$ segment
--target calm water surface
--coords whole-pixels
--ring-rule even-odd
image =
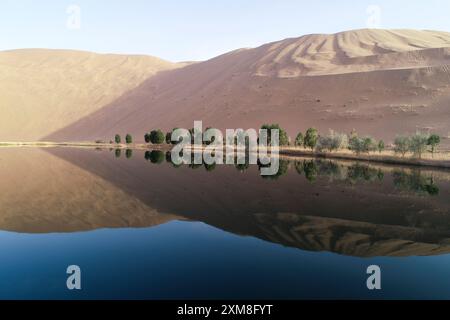
[[[157,152],[75,149],[14,149],[2,148],[0,155],[0,299],[7,299],[118,299],[174,299],[237,298],[256,299],[403,298],[450,298],[450,171],[307,159],[282,161],[279,175],[269,178],[261,177],[257,166],[174,166],[166,154]],[[82,291],[69,291],[66,286],[66,267],[77,264],[82,269]],[[380,265],[382,272],[382,291],[368,291],[366,268],[371,265]]]

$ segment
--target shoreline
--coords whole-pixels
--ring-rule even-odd
[[[309,157],[327,159],[345,160],[380,163],[383,164],[441,168],[450,169],[450,151],[445,151],[437,152],[438,159],[426,158],[419,159],[407,156],[403,157],[396,155],[392,150],[387,150],[382,153],[360,154],[354,154],[349,151],[327,152],[318,152],[292,147],[280,147],[280,156],[293,157]],[[87,142],[43,142],[0,142],[0,148],[50,148],[61,147],[74,148],[119,149],[146,150],[152,150],[171,151],[171,145],[151,145],[142,143],[128,144],[115,144]],[[205,149],[197,147],[193,149],[200,151]]]

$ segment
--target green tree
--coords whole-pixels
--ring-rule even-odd
[[[377,149],[377,144],[375,140],[373,138],[369,137],[365,137],[364,139],[363,137],[363,151],[367,153],[374,151]]]
[[[279,124],[274,124],[268,125],[270,124],[265,124],[260,128],[263,130],[267,130],[267,135],[268,139],[267,141],[268,145],[270,145],[272,140],[272,130],[278,130],[279,132],[279,146],[285,146],[289,145],[289,137],[287,133],[284,129],[281,128]]]
[[[394,144],[394,150],[396,153],[400,153],[403,158],[410,149],[410,138],[406,136],[399,136],[395,139]]]
[[[146,133],[144,137],[144,139],[146,143],[150,143],[151,141],[151,137],[150,133]]]
[[[319,137],[318,132],[315,128],[309,128],[306,133],[304,140],[304,146],[313,150],[316,147],[318,140]]]
[[[348,136],[345,134],[338,133],[330,129],[330,133],[326,136],[319,136],[316,147],[318,151],[322,152],[323,150],[327,150],[331,152],[335,150],[346,149],[348,148]]]
[[[295,146],[300,147],[302,147],[304,145],[304,141],[305,139],[303,133],[300,132],[297,136],[295,142]]]
[[[153,130],[150,134],[150,142],[153,144],[160,145],[164,143],[166,138],[164,134],[161,130]]]
[[[419,132],[417,132],[412,136],[410,138],[409,149],[413,154],[416,157],[421,158],[423,153],[425,152],[428,144],[429,135]]]
[[[121,142],[121,136],[118,134],[116,134],[115,137],[115,142],[116,144],[120,144]]]
[[[378,149],[378,145],[373,138],[369,137],[359,138],[356,134],[352,134],[352,135],[349,141],[349,149],[356,153],[357,154],[365,153],[369,153]]]
[[[430,146],[431,146],[431,150],[432,154],[434,154],[437,146],[441,143],[441,139],[439,135],[433,134],[428,138],[427,145]]]
[[[126,137],[126,143],[129,144],[133,143],[133,139],[131,135],[129,134],[127,134]]]

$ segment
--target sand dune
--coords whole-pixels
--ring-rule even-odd
[[[372,30],[366,29],[339,33],[332,35],[310,35],[294,39],[290,39],[266,45],[257,49],[258,58],[254,66],[255,74],[264,76],[295,77],[305,75],[316,75],[335,74],[415,67],[426,67],[440,65],[444,63],[449,63],[450,45],[450,33],[431,31],[397,30]]]
[[[162,70],[171,69],[177,65],[153,57],[141,56],[101,55],[92,53],[73,51],[32,49],[0,52],[0,141],[18,141],[37,140],[82,118],[120,97],[123,93],[136,87],[151,76]]]
[[[151,57],[137,56],[103,55],[82,52],[43,50],[23,50],[0,53],[0,141],[18,140],[91,141],[99,139],[109,141],[115,133],[132,133],[137,141],[142,141],[145,132],[154,128],[169,130],[175,127],[191,127],[194,120],[203,120],[205,125],[220,128],[257,128],[264,122],[278,123],[287,129],[291,137],[313,125],[323,132],[333,129],[349,132],[353,129],[390,141],[398,134],[414,132],[418,130],[437,132],[444,137],[450,136],[450,33],[434,31],[396,30],[356,30],[330,35],[311,35],[270,43],[257,48],[236,50],[205,62],[190,64],[175,64]]]
[[[254,49],[237,50],[208,61],[191,65],[155,76],[109,105],[72,125],[47,137],[51,140],[80,140],[107,139],[116,133],[131,132],[141,140],[145,132],[152,128],[170,129],[174,127],[191,127],[194,120],[203,120],[205,125],[220,128],[258,128],[263,122],[280,123],[294,137],[301,130],[314,126],[327,133],[330,128],[349,132],[354,128],[362,134],[368,134],[391,141],[399,134],[420,130],[437,132],[446,138],[450,133],[449,125],[450,121],[450,34],[442,32],[399,30],[395,31],[375,30],[360,30],[331,35],[312,35],[273,43]]]

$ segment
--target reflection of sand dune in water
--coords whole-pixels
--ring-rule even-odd
[[[385,256],[420,256],[446,254],[450,253],[450,230],[444,232],[434,231],[411,227],[380,225],[362,222],[318,217],[304,216],[293,214],[267,215],[261,214],[256,216],[260,223],[261,237],[269,241],[310,251],[327,251],[347,255],[364,257]]]
[[[146,227],[161,224],[174,218],[169,215],[162,215],[108,182],[63,160],[36,149],[0,149],[0,229],[9,231],[35,233],[68,232],[91,230],[100,228],[131,227]]]
[[[132,159],[114,159],[114,153],[72,149],[51,149],[50,152],[98,175],[159,212],[176,215],[190,220],[201,221],[232,233],[252,236],[273,242],[306,250],[327,251],[358,256],[385,255],[389,256],[428,255],[450,253],[450,202],[448,198],[449,182],[435,179],[441,191],[436,197],[416,196],[395,189],[387,171],[383,182],[365,182],[350,184],[343,182],[332,183],[328,178],[318,178],[315,183],[310,183],[291,168],[288,174],[276,181],[262,179],[255,168],[251,168],[245,173],[238,172],[234,167],[218,166],[214,172],[206,172],[203,167],[196,170],[185,167],[175,169],[169,164],[155,165],[144,161],[143,152],[135,152]],[[292,215],[280,214],[291,211]]]

